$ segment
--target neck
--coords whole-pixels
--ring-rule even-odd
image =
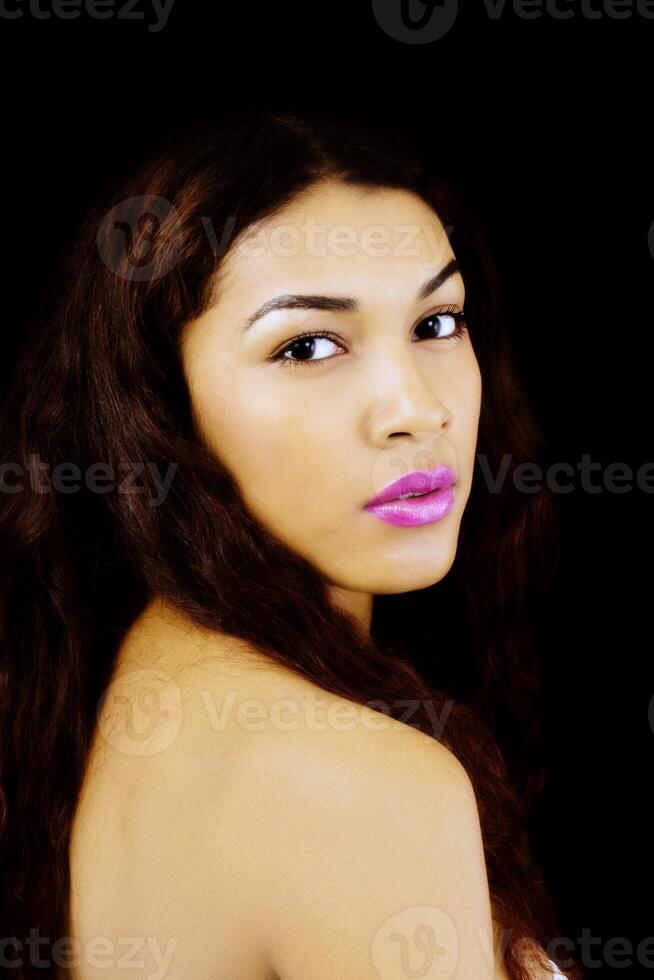
[[[368,593],[351,591],[338,586],[330,586],[330,591],[334,604],[354,618],[365,635],[369,637],[372,618],[373,596]]]

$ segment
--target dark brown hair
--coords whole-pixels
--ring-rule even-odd
[[[557,934],[557,921],[541,870],[531,855],[526,826],[527,785],[500,753],[492,718],[507,708],[528,740],[538,681],[529,620],[556,561],[555,509],[549,493],[517,494],[510,476],[522,461],[536,461],[544,443],[515,371],[489,251],[459,192],[436,173],[432,160],[413,141],[381,126],[322,113],[243,109],[187,127],[163,143],[134,173],[114,183],[88,213],[61,267],[65,287],[30,339],[14,377],[2,427],[3,463],[26,465],[32,453],[52,470],[59,462],[108,463],[116,474],[125,461],[178,466],[164,502],[150,506],[157,492],[147,467],[140,476],[144,494],[39,492],[31,484],[2,495],[0,609],[0,845],[2,863],[0,936],[23,938],[34,928],[53,941],[66,930],[69,887],[68,849],[73,818],[101,697],[124,633],[153,595],[161,595],[197,624],[241,637],[277,661],[330,691],[359,703],[385,703],[393,717],[405,715],[408,698],[419,706],[408,723],[441,740],[462,762],[472,781],[478,801],[494,920],[505,929],[504,963],[511,980],[529,980],[519,944],[527,936],[544,946]],[[270,217],[306,188],[325,177],[361,187],[406,189],[423,197],[448,229],[467,289],[466,318],[484,381],[477,456],[496,474],[506,453],[510,468],[499,492],[490,492],[477,472],[461,526],[456,561],[443,582],[413,593],[374,597],[371,637],[363,636],[354,620],[333,605],[320,570],[284,545],[253,518],[225,470],[198,438],[177,345],[182,326],[207,308],[221,257],[206,231],[233,239],[254,221]],[[433,645],[431,626],[438,620],[441,638],[455,617],[468,625],[468,636],[456,635],[456,654]],[[424,705],[431,702],[439,717],[447,701],[454,700],[443,730],[436,735]],[[13,973],[20,980],[36,975],[36,968],[24,961]]]

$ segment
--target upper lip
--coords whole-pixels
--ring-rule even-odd
[[[376,496],[365,505],[367,507],[392,501],[409,492],[418,493],[427,493],[439,488],[451,486],[456,480],[456,474],[449,466],[442,464],[432,469],[416,471],[405,475],[390,483]]]

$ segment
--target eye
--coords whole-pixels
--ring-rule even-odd
[[[328,354],[322,357],[312,358],[316,350],[328,348],[330,344],[342,346],[328,331],[320,330],[300,334],[292,340],[281,350],[270,359],[275,362],[280,361],[282,366],[290,365],[294,367],[320,365],[332,359]],[[431,340],[439,340],[445,342],[457,342],[467,331],[465,312],[455,307],[451,307],[428,315],[421,320],[415,329],[417,330],[425,325],[427,335],[418,339]],[[294,358],[283,356],[290,352],[294,353]]]
[[[427,336],[420,339],[434,339],[454,342],[460,339],[467,331],[465,313],[457,308],[453,307],[430,314],[421,320],[416,329],[425,323],[428,331],[437,330],[437,337]]]
[[[328,355],[313,360],[309,359],[318,346],[318,350],[328,348],[330,344],[340,346],[330,333],[323,330],[301,333],[277,354],[273,356],[272,360],[281,362],[282,366],[291,365],[295,367],[302,365],[312,366],[330,359]],[[300,357],[298,361],[282,356],[291,351]]]

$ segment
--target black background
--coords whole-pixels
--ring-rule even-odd
[[[480,0],[470,0],[447,35],[429,44],[403,44],[382,31],[368,2],[238,4],[175,0],[168,21],[158,33],[147,29],[156,20],[145,0],[135,7],[146,19],[37,19],[24,4],[6,2],[24,16],[0,21],[3,118],[2,215],[5,374],[26,332],[54,259],[105,176],[134,162],[170,125],[198,111],[249,102],[345,107],[425,133],[443,160],[443,170],[460,183],[485,224],[507,288],[515,345],[533,402],[558,459],[576,466],[584,453],[601,466],[593,478],[598,486],[612,461],[636,468],[652,459],[650,396],[652,307],[654,194],[650,183],[654,20],[585,17],[580,3],[558,1],[575,16],[524,19],[508,3],[501,18],[491,19]],[[647,714],[654,687],[650,625],[652,499],[634,481],[627,493],[573,491],[561,498],[563,563],[541,638],[549,679],[545,710],[552,780],[534,818],[534,838],[560,909],[564,935],[577,939],[585,928],[595,939],[587,974],[595,978],[617,973],[605,944],[620,936],[635,944],[654,933],[651,783],[653,778],[654,736]],[[654,969],[631,955],[622,976],[654,976]]]

